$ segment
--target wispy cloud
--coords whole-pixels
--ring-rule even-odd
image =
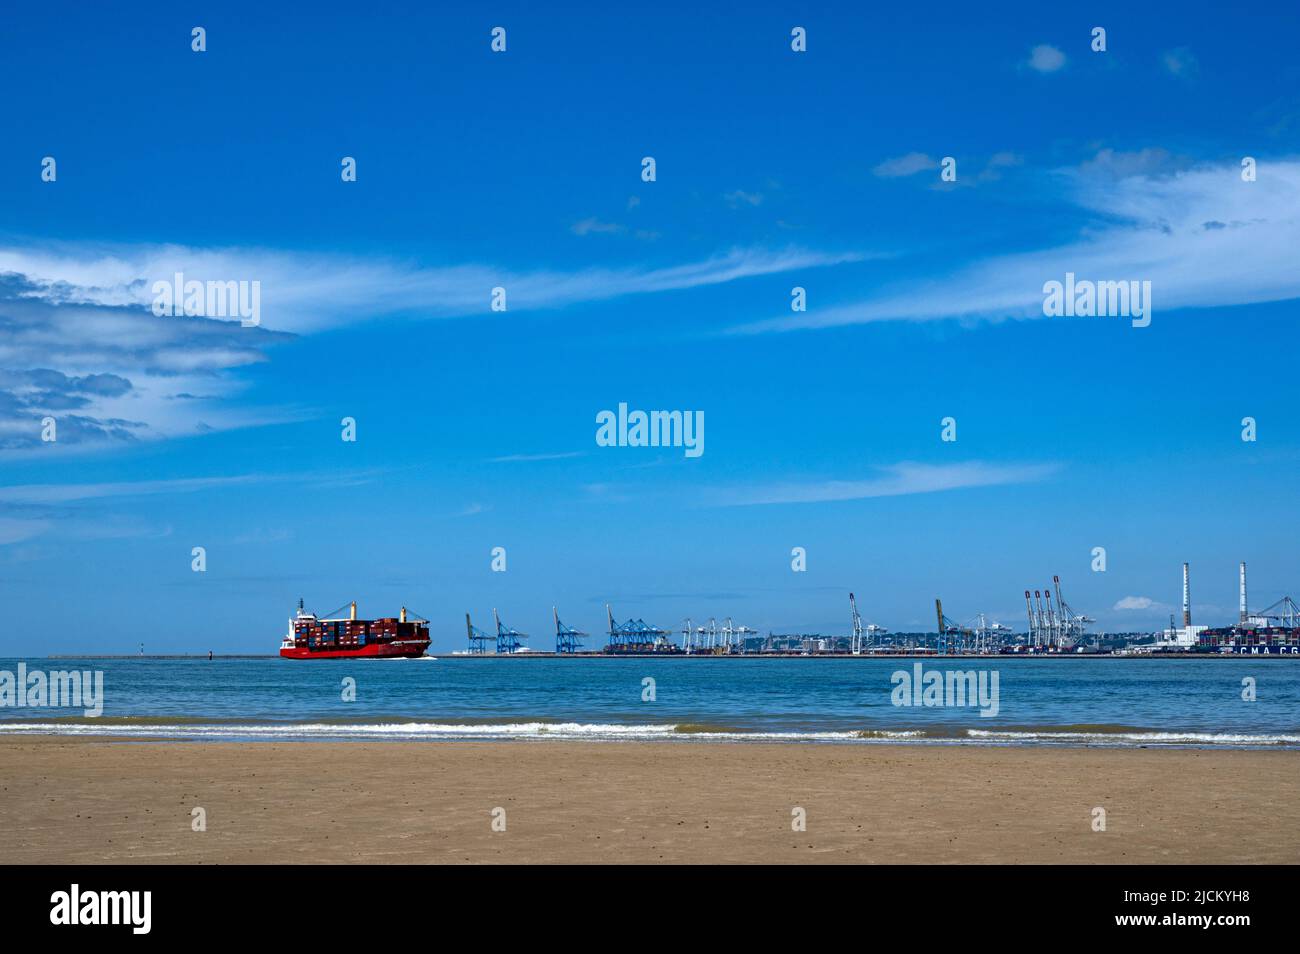
[[[55,505],[89,500],[185,493],[271,483],[297,483],[327,486],[342,480],[342,486],[350,486],[349,481],[365,481],[374,477],[377,471],[357,471],[352,473],[256,474],[116,482],[41,484],[0,486],[0,503],[19,505]]]
[[[0,272],[21,276],[25,284],[19,298],[53,303],[146,308],[152,305],[154,281],[168,281],[179,271],[190,281],[241,280],[261,282],[262,327],[299,332],[387,315],[453,316],[490,315],[491,288],[506,287],[510,310],[543,309],[625,296],[694,288],[794,270],[860,260],[859,253],[826,253],[793,247],[781,249],[735,248],[695,262],[661,267],[590,268],[571,271],[540,270],[526,271],[481,264],[425,266],[398,260],[276,251],[251,248],[200,249],[177,246],[122,246],[109,249],[56,243],[43,249],[0,247]],[[592,219],[580,223],[585,233],[618,227]]]
[[[641,229],[634,229],[619,223],[603,221],[595,217],[589,217],[574,223],[569,230],[578,237],[596,234],[619,235],[632,235],[639,239],[650,241],[660,237],[659,233],[651,230]]]
[[[118,512],[117,500],[246,488],[257,485],[290,483],[319,489],[367,482],[383,471],[377,470],[292,474],[257,473],[236,475],[114,482],[28,484],[0,486],[0,544],[18,543],[54,532],[63,537],[85,540],[168,535],[172,528],[142,521]],[[279,542],[287,538],[287,531],[258,529],[235,538],[233,542],[242,544]]]
[[[579,451],[564,452],[529,454],[516,454],[490,458],[488,463],[510,463],[548,461],[573,458],[583,456],[583,452]]]
[[[40,484],[0,487],[0,503],[31,505],[37,504],[50,505],[113,497],[146,496],[167,493],[185,493],[224,487],[249,485],[266,479],[255,475],[197,478],[169,480],[82,484]]]
[[[1300,160],[1262,160],[1257,182],[1242,182],[1237,164],[1195,167],[1166,173],[1154,171],[1159,157],[1152,154],[1137,159],[1111,154],[1101,164],[1060,171],[1070,201],[1091,219],[1078,242],[1044,250],[989,258],[949,275],[929,275],[912,286],[893,288],[857,302],[753,322],[731,329],[739,334],[827,327],[882,321],[987,320],[1042,318],[1043,283],[1062,279],[1067,271],[1095,280],[1151,280],[1155,314],[1183,308],[1228,306],[1300,298],[1300,274],[1294,251],[1300,244]],[[1139,174],[1123,175],[1125,164],[1149,170]]]
[[[756,207],[763,202],[764,196],[760,193],[747,192],[743,190],[738,189],[723,195],[723,199],[733,208],[738,208],[744,206]]]
[[[1030,68],[1041,73],[1053,73],[1058,71],[1066,65],[1066,56],[1059,48],[1046,44],[1041,44],[1033,47],[1026,65]]]
[[[954,179],[946,181],[937,177],[930,185],[931,190],[950,191],[957,189],[974,187],[985,184],[1000,181],[1006,171],[1023,164],[1023,157],[1016,153],[1008,151],[1002,151],[989,156],[981,165],[978,159],[963,160],[960,174]],[[973,168],[979,170],[973,174],[969,171]]]
[[[1174,156],[1164,149],[1157,147],[1148,147],[1139,150],[1127,151],[1104,148],[1098,151],[1092,158],[1081,163],[1078,168],[1078,174],[1082,179],[1105,178],[1115,180],[1138,176],[1159,176],[1188,168],[1192,165],[1189,160]]]
[[[1193,79],[1199,71],[1199,64],[1196,58],[1186,46],[1166,51],[1162,54],[1161,61],[1164,68],[1172,75],[1184,79]]]
[[[520,271],[486,265],[424,266],[393,259],[270,251],[251,248],[198,249],[171,245],[104,246],[67,242],[0,247],[0,452],[59,454],[87,445],[176,437],[302,419],[303,408],[236,406],[232,400],[242,389],[238,369],[267,360],[269,350],[301,333],[385,316],[424,317],[490,316],[491,289],[505,286],[511,311],[561,307],[576,303],[687,289],[859,260],[858,253],[825,253],[793,247],[779,249],[735,248],[701,260],[669,266]],[[260,281],[262,327],[242,327],[238,321],[153,315],[153,282],[171,282],[177,272],[190,281]],[[58,441],[42,442],[43,417],[56,417]],[[617,228],[593,219],[579,233]]]
[[[872,171],[875,176],[883,178],[898,178],[911,176],[923,171],[937,169],[940,161],[924,153],[918,152],[912,152],[905,155],[885,160],[874,167]]]
[[[862,480],[832,480],[778,483],[721,489],[710,493],[708,499],[713,505],[730,506],[832,502],[929,493],[970,488],[1025,483],[1040,480],[1056,472],[1059,465],[1049,463],[1001,464],[974,461],[954,464],[928,464],[905,462],[881,468],[877,475]]]
[[[627,227],[617,223],[602,221],[594,217],[588,217],[573,224],[570,228],[574,235],[582,236],[593,234],[621,234],[627,232]]]
[[[258,527],[235,536],[231,542],[237,545],[251,545],[262,546],[273,545],[290,541],[295,537],[293,531],[283,528],[266,528]]]

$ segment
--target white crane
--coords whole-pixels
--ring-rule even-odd
[[[852,655],[857,655],[861,654],[863,642],[863,630],[862,621],[857,608],[854,594],[850,592],[850,602],[852,613],[852,626],[851,651]]]

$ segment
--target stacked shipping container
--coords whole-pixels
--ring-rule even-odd
[[[382,618],[374,620],[325,620],[299,619],[294,622],[294,645],[298,648],[316,649],[327,648],[360,648],[372,642],[389,642],[399,639],[427,639],[427,628],[415,622],[403,622],[396,618]]]

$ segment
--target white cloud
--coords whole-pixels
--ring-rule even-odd
[[[0,486],[0,504],[21,505],[58,505],[87,500],[193,492],[261,484],[286,482],[330,486],[341,480],[354,482],[367,480],[375,475],[377,471],[357,471],[352,473],[290,474],[253,474],[122,482],[39,484]]]
[[[710,503],[724,506],[830,502],[937,492],[969,488],[1026,483],[1042,479],[1058,471],[1056,464],[998,464],[975,461],[966,463],[936,465],[905,462],[881,468],[882,474],[867,479],[777,483],[757,486],[723,489],[710,493]]]
[[[100,245],[65,243],[0,247],[0,367],[14,373],[0,379],[0,450],[9,454],[70,453],[95,445],[176,437],[301,419],[309,412],[297,407],[234,407],[231,399],[243,389],[238,369],[267,359],[267,349],[300,333],[390,315],[415,318],[489,315],[490,289],[505,285],[511,312],[720,284],[758,276],[860,260],[857,253],[827,254],[792,247],[783,249],[736,248],[701,260],[671,266],[518,271],[480,265],[423,266],[393,259],[270,251],[246,248],[200,249],[169,245]],[[260,282],[262,326],[243,328],[238,321],[152,315],[154,281],[170,282],[178,271],[188,280]],[[41,442],[41,419],[50,414],[58,419],[58,443]],[[107,375],[123,382],[115,392],[84,390]],[[56,384],[33,383],[39,373],[60,378]],[[611,228],[589,219],[588,232]],[[637,231],[637,237],[652,239],[655,233]]]
[[[922,171],[938,168],[940,162],[926,154],[918,152],[912,152],[905,155],[885,160],[874,167],[872,171],[875,176],[885,178],[895,178],[911,176]]]
[[[1066,64],[1066,58],[1064,53],[1056,47],[1046,44],[1041,44],[1032,48],[1027,65],[1032,69],[1041,73],[1051,73],[1059,70]]]
[[[1122,175],[1125,165],[1154,168],[1156,156],[1134,161],[1112,154],[1104,162],[1108,175],[1096,175],[1097,166],[1061,172],[1073,202],[1096,220],[1075,242],[1052,249],[988,258],[947,277],[931,276],[911,286],[894,288],[854,303],[758,321],[732,329],[740,334],[899,320],[979,319],[988,320],[1042,318],[1043,284],[1073,271],[1081,280],[1151,280],[1154,321],[1179,308],[1230,306],[1300,298],[1300,274],[1294,249],[1300,248],[1300,160],[1262,161],[1257,182],[1242,182],[1237,164],[1198,167],[1165,174]]]
[[[627,227],[617,223],[605,222],[593,217],[588,217],[573,224],[570,229],[575,235],[584,236],[591,234],[620,234],[627,231]]]
[[[572,458],[582,456],[585,452],[575,451],[567,452],[527,454],[515,454],[496,457],[489,459],[489,463],[506,463],[547,461]]]
[[[169,281],[179,271],[189,280],[260,281],[262,328],[300,332],[387,315],[454,316],[489,315],[490,289],[506,286],[511,310],[550,308],[629,295],[687,289],[787,271],[860,260],[858,253],[822,253],[796,248],[776,249],[738,248],[692,263],[661,267],[590,268],[567,272],[548,270],[521,271],[481,264],[425,266],[399,260],[241,248],[203,249],[178,246],[122,246],[109,249],[57,243],[41,249],[0,247],[0,275],[11,272],[25,279],[24,298],[51,303],[151,307],[154,281]],[[586,231],[605,231],[617,227],[591,219],[578,224]],[[124,328],[136,319],[134,311],[121,314]]]
[[[1170,608],[1167,604],[1161,603],[1145,596],[1126,596],[1115,603],[1113,607],[1114,611],[1131,611],[1168,612]]]
[[[760,193],[752,193],[737,189],[723,195],[724,200],[733,208],[737,208],[743,205],[748,205],[752,207],[756,207],[762,203],[764,196]]]
[[[1087,177],[1096,176],[1117,179],[1146,175],[1156,175],[1175,171],[1188,165],[1184,160],[1177,159],[1164,149],[1155,146],[1135,151],[1125,152],[1109,148],[1100,149],[1094,157],[1081,163],[1078,169],[1079,175]]]

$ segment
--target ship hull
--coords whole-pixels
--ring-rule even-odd
[[[1254,645],[1238,646],[1225,645],[1197,649],[1200,654],[1255,656],[1262,655],[1292,656],[1300,657],[1300,646],[1294,645]]]
[[[416,658],[424,655],[430,643],[428,640],[406,640],[400,641],[373,643],[362,646],[336,647],[316,649],[315,650],[304,647],[281,647],[280,656],[287,659],[331,659],[354,658]]]

